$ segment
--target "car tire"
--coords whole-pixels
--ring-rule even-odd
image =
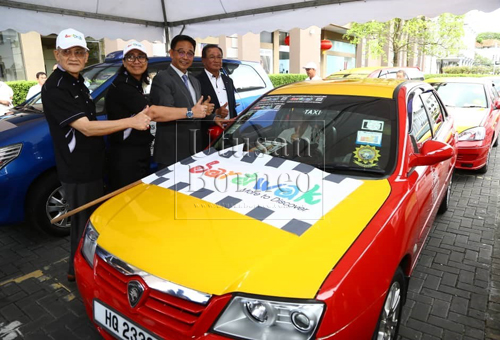
[[[391,283],[387,292],[386,298],[382,307],[378,322],[371,340],[393,340],[397,339],[402,313],[402,309],[407,289],[407,282],[401,267],[398,267],[394,275]]]
[[[497,147],[499,143],[499,139],[498,136],[493,144],[493,147]]]
[[[448,210],[449,206],[449,202],[451,194],[451,189],[452,185],[453,173],[446,189],[446,192],[440,205],[438,210],[438,214],[442,214],[446,212]]]
[[[65,236],[69,235],[71,222],[70,218],[65,219],[55,224],[51,224],[50,220],[63,214],[68,212],[68,207],[61,184],[57,176],[56,171],[51,171],[41,176],[31,187],[27,195],[26,209],[27,219],[30,224],[43,231],[52,235],[59,236]]]

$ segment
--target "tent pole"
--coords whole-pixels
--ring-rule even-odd
[[[167,19],[166,12],[165,0],[161,0],[162,7],[163,13],[164,22],[165,38],[165,46],[167,55],[170,48],[170,41],[168,25]]]

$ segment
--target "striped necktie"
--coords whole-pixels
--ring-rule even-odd
[[[188,77],[185,73],[183,76],[182,74],[182,78],[184,82],[184,83],[188,90],[189,90]]]

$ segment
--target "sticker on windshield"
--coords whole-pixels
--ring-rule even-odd
[[[287,99],[287,103],[313,103],[313,104],[317,103],[321,103],[328,97],[326,96],[321,96],[313,95],[307,96],[303,95],[305,96],[291,96]]]
[[[365,168],[369,168],[377,166],[379,161],[380,153],[378,149],[372,146],[368,145],[363,145],[357,148],[353,153],[355,158],[354,163],[360,166]]]
[[[220,151],[213,149],[206,150],[183,160],[142,179],[144,183],[158,186],[200,199],[204,207],[226,208],[240,215],[243,220],[254,219],[299,236],[305,232],[326,214],[365,183],[360,180],[337,174],[328,173],[310,165],[272,156],[257,152],[244,152],[244,144],[236,146]],[[206,215],[197,213],[193,210],[191,218],[205,219]],[[233,214],[230,219],[235,219],[239,215]]]
[[[379,131],[383,131],[384,125],[384,121],[376,120],[368,120],[364,119],[362,123],[362,129],[365,130]]]
[[[357,134],[356,144],[363,144],[363,145],[367,144],[377,146],[381,146],[382,138],[382,133],[380,132],[362,131],[358,131]]]

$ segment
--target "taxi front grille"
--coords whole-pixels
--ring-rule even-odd
[[[116,309],[122,314],[133,313],[135,320],[141,320],[156,329],[160,329],[165,330],[165,334],[169,334],[169,339],[185,339],[190,338],[193,333],[198,320],[207,306],[205,305],[196,303],[149,288],[144,281],[137,275],[130,276],[120,272],[100,258],[98,257],[95,266],[96,282],[102,295],[107,297],[100,297],[101,300],[107,301],[109,305]],[[145,288],[144,295],[136,308],[132,308],[128,302],[127,291],[127,283],[131,280],[135,280],[140,281]]]

